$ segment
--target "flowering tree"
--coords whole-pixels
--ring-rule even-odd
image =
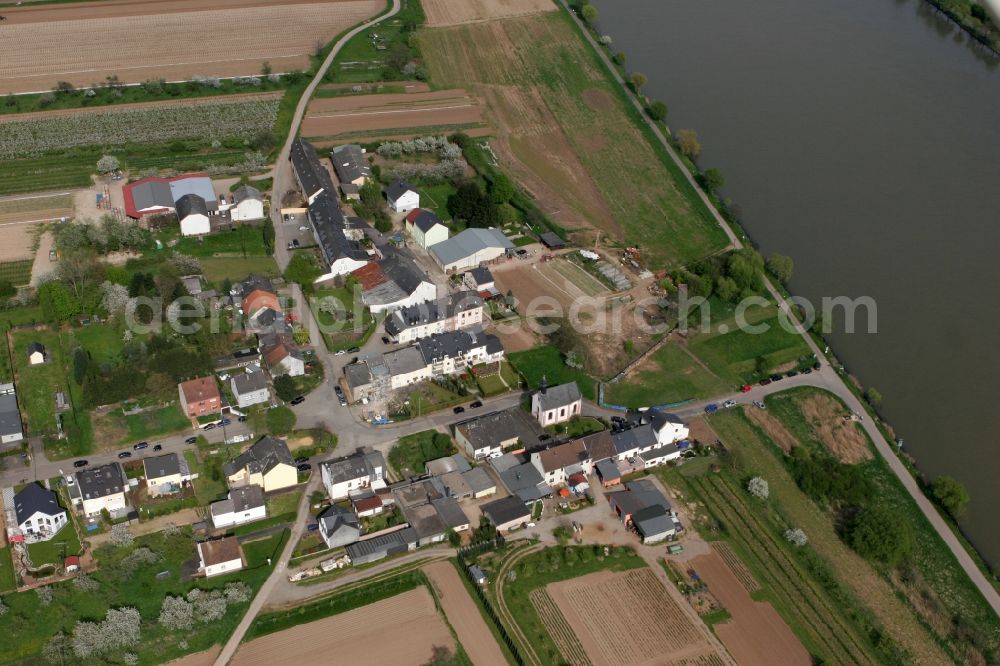
[[[51,587],[47,586],[35,588],[40,604],[44,607],[48,607],[51,603],[53,598],[53,591]]]
[[[182,630],[190,628],[194,624],[193,609],[193,605],[182,597],[167,596],[164,600],[159,617],[159,623],[168,629],[177,630]]]
[[[226,585],[224,589],[224,593],[228,602],[235,604],[244,603],[249,601],[251,597],[251,590],[249,586],[241,582],[233,582]]]
[[[118,315],[124,312],[129,302],[129,295],[128,288],[122,285],[108,281],[104,281],[101,285],[101,289],[103,294],[101,304],[103,309],[113,316]]]
[[[748,482],[747,489],[750,494],[761,499],[767,499],[769,496],[769,486],[767,481],[760,477],[754,477]]]
[[[138,610],[131,607],[116,609],[109,609],[104,620],[101,623],[78,621],[73,632],[72,649],[78,658],[85,659],[113,651],[134,646],[139,642],[141,617]]]
[[[94,579],[85,573],[81,573],[73,579],[73,585],[79,591],[88,593],[97,591],[99,588],[99,583]]]
[[[98,161],[96,166],[98,173],[103,174],[118,170],[120,167],[120,162],[116,157],[109,155],[103,155]]]
[[[786,540],[795,545],[800,547],[805,546],[808,542],[808,538],[804,531],[800,528],[793,528],[785,531],[784,536]]]
[[[128,547],[134,544],[134,536],[130,531],[127,524],[123,523],[119,523],[112,526],[110,537],[112,544],[119,547]]]

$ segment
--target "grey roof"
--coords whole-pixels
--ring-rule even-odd
[[[421,541],[426,540],[431,540],[444,534],[447,527],[433,504],[428,503],[415,506],[402,507],[405,518]],[[445,499],[441,498],[432,498],[430,502]]]
[[[675,443],[670,443],[639,454],[640,457],[645,461],[651,460],[676,453],[680,450]]]
[[[622,454],[635,449],[655,445],[658,441],[655,433],[649,424],[644,424],[639,426],[612,434],[612,441],[617,453]]]
[[[595,467],[598,474],[602,481],[606,481],[612,479],[619,479],[621,476],[620,471],[616,463],[609,459],[605,459],[597,463]]]
[[[353,510],[335,505],[331,505],[317,518],[320,528],[328,541],[335,541],[342,545],[356,540],[360,534],[360,527],[358,519]]]
[[[8,383],[0,385],[0,434],[5,436],[18,434],[22,434],[23,428],[17,402],[15,388],[13,383]]]
[[[175,475],[181,473],[181,465],[179,456],[175,453],[170,453],[159,456],[151,457],[147,457],[143,459],[145,475],[147,479],[155,479]]]
[[[379,268],[386,279],[377,285],[364,291],[362,295],[363,301],[368,305],[394,303],[410,296],[423,283],[429,281],[413,260],[398,252],[393,252],[379,262]]]
[[[483,515],[487,517],[494,525],[499,525],[521,519],[527,520],[530,516],[530,512],[523,501],[519,498],[514,496],[509,496],[482,505],[480,508]]]
[[[442,486],[447,497],[458,498],[462,499],[470,497],[472,492],[471,489],[461,473],[457,471],[451,471],[435,477]]]
[[[482,250],[491,247],[506,250],[514,248],[513,244],[500,230],[493,228],[468,228],[449,239],[430,246],[429,250],[442,265],[452,264],[473,255]]]
[[[542,389],[538,392],[539,403],[542,410],[549,410],[564,406],[567,406],[581,399],[581,394],[575,381],[555,386]]]
[[[347,220],[334,196],[324,192],[313,201],[309,208],[309,218],[313,225],[314,235],[328,264],[332,264],[343,257],[362,261],[366,261],[370,258],[359,243],[348,238],[344,232],[347,225]]]
[[[461,454],[454,454],[454,455],[443,457],[426,462],[426,468],[427,472],[432,475],[442,475],[446,473],[455,471],[462,472],[468,471],[472,468]]]
[[[475,449],[492,448],[505,441],[516,439],[527,447],[540,444],[540,437],[546,433],[530,415],[521,410],[518,405],[510,408],[463,421],[453,424],[456,432],[460,431]]]
[[[250,274],[243,280],[233,285],[231,289],[231,294],[241,298],[249,294],[255,290],[260,290],[272,293],[276,293],[272,280],[268,277],[254,274]]]
[[[494,282],[494,278],[490,270],[486,267],[477,267],[470,270],[469,272],[474,279],[477,285],[482,285]]]
[[[432,229],[434,226],[443,224],[440,219],[433,211],[421,208],[414,211],[406,217],[416,227],[425,233]]]
[[[505,453],[498,457],[490,458],[488,462],[493,469],[499,474],[524,463],[524,460],[520,457],[512,453]]]
[[[416,544],[418,539],[415,531],[411,528],[406,528],[347,545],[345,550],[352,561],[370,561],[401,552]]]
[[[606,429],[602,431],[585,436],[581,438],[587,450],[589,457],[594,461],[600,461],[617,455],[612,438],[612,433]]]
[[[342,182],[340,185],[341,192],[345,195],[356,195],[360,193],[360,188],[356,185],[352,183],[348,182]]]
[[[656,505],[652,505],[641,509],[632,513],[632,523],[644,538],[666,534],[674,530],[675,526],[671,518],[663,506]]]
[[[666,423],[683,425],[684,421],[679,417],[673,414],[664,412],[654,409],[649,409],[643,416],[652,426],[657,431],[661,430]]]
[[[566,243],[558,235],[553,232],[545,232],[540,235],[540,239],[543,244],[550,248],[560,248],[565,247]]]
[[[253,372],[247,372],[240,375],[236,375],[233,379],[236,392],[241,395],[267,388],[267,380],[263,371],[257,371]]]
[[[135,207],[138,211],[153,208],[174,208],[174,200],[170,182],[152,180],[132,185],[130,189]]]
[[[625,485],[626,490],[607,494],[608,499],[613,498],[625,514],[633,514],[647,507],[658,506],[667,511],[671,508],[670,503],[649,479],[642,479],[629,482]]]
[[[475,581],[485,580],[486,576],[482,569],[474,564],[468,567],[468,571],[472,576]]]
[[[339,179],[342,183],[349,183],[359,178],[370,178],[372,174],[370,166],[360,146],[355,144],[351,144],[336,147],[331,151],[330,158]]]
[[[370,385],[373,381],[373,377],[371,372],[367,363],[363,362],[356,362],[348,365],[344,367],[344,372],[348,385],[351,390]]]
[[[385,468],[385,461],[380,451],[365,451],[360,449],[349,455],[326,461],[320,464],[325,468],[328,477],[333,484],[373,476],[375,467]]]
[[[36,341],[29,344],[27,350],[28,355],[38,352],[45,354],[45,347],[40,343]]]
[[[434,499],[439,499],[445,496],[446,490],[438,477],[430,477],[417,480],[409,483],[398,484],[392,489],[397,503],[403,509],[425,505]]]
[[[477,293],[472,291],[461,291],[438,300],[400,308],[387,317],[384,325],[386,332],[396,337],[402,332],[410,328],[435,322],[450,318],[463,311],[472,310],[483,307],[484,303]]]
[[[289,157],[298,179],[308,198],[322,190],[330,194],[334,193],[333,183],[327,171],[320,163],[314,147],[309,143],[300,138],[293,143]]]
[[[476,494],[490,490],[495,490],[496,484],[484,467],[476,467],[462,473],[463,478],[473,494]]]
[[[469,525],[470,521],[455,499],[450,497],[432,500],[431,503],[445,527],[455,529]]]
[[[77,485],[83,499],[96,499],[124,492],[127,486],[127,481],[123,470],[120,464],[115,461],[104,465],[84,470],[76,474]]]
[[[15,512],[18,526],[39,512],[48,516],[55,516],[64,513],[57,500],[57,495],[54,491],[46,489],[37,483],[30,483],[14,495]]]
[[[258,473],[265,474],[280,464],[294,465],[293,459],[285,441],[269,436],[265,436],[232,461],[224,465],[223,470],[227,477],[245,468],[252,474]]]
[[[256,188],[249,185],[244,185],[233,192],[233,201],[238,204],[245,200],[251,200],[262,201],[262,192]]]
[[[383,354],[384,363],[388,368],[391,376],[411,373],[421,369],[426,368],[427,364],[420,352],[416,347],[409,346]]]
[[[182,220],[190,215],[195,214],[207,215],[208,209],[205,199],[193,193],[191,194],[186,194],[176,201],[176,210],[178,218]]]
[[[441,359],[450,358],[456,358],[480,347],[486,347],[488,351],[492,348],[495,352],[498,346],[502,351],[502,345],[496,336],[489,334],[476,334],[461,330],[439,333],[420,339],[416,344],[426,363],[429,364]]]
[[[251,509],[258,508],[265,505],[264,492],[260,486],[252,485],[234,489],[229,492],[229,499],[233,505],[233,510],[237,512],[247,511]]]
[[[523,463],[503,471],[500,475],[502,481],[509,492],[515,495],[523,502],[530,502],[551,495],[551,488],[545,483],[541,474],[535,466],[529,463]]]
[[[169,186],[172,198],[176,208],[180,200],[187,195],[193,195],[202,199],[208,211],[214,211],[218,209],[218,204],[212,182],[209,176],[197,175],[178,178],[170,181]]]
[[[398,178],[390,184],[385,190],[387,196],[390,200],[394,201],[409,191],[415,191],[414,188],[404,181]]]

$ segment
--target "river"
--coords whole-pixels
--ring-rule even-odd
[[[703,146],[700,165],[719,168],[726,180],[725,194],[738,204],[742,223],[764,255],[780,251],[796,262],[790,290],[815,302],[825,296],[873,297],[877,303],[878,334],[867,334],[864,322],[853,335],[836,330],[829,338],[837,355],[865,386],[876,387],[883,397],[881,410],[927,477],[949,474],[966,483],[973,500],[960,525],[987,560],[1000,565],[1000,533],[995,512],[1000,511],[1000,344],[1000,286],[1000,68],[992,57],[971,46],[966,35],[919,0],[761,0],[750,2],[707,0],[592,0],[599,11],[599,31],[614,38],[613,49],[625,52],[629,70],[647,74],[646,94],[667,103],[671,128],[695,128]]]

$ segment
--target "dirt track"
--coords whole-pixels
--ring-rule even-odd
[[[741,666],[769,666],[773,664],[793,665],[798,664],[807,665],[811,663],[810,655],[788,626],[769,603],[754,601],[747,592],[745,587],[729,569],[717,553],[713,552],[693,559],[690,564],[707,584],[711,592],[731,614],[732,620],[715,626],[716,633],[728,650]]]
[[[478,124],[483,122],[483,110],[477,101],[463,90],[442,90],[427,92],[318,98],[311,102],[302,126],[302,135],[307,136],[331,136],[383,130],[451,125]]]
[[[208,3],[185,0],[108,2],[27,7],[4,10],[7,20],[0,24],[0,93],[46,90],[63,80],[78,86],[87,86],[116,74],[125,83],[136,83],[155,76],[171,80],[188,79],[195,75],[226,76],[258,74],[263,61],[269,61],[276,72],[305,67],[317,42],[325,42],[345,28],[379,11],[384,5],[378,0],[278,0],[272,3],[265,0],[218,0]]]
[[[276,663],[295,664],[392,664],[396,666],[419,666],[431,661],[434,647],[444,646],[453,651],[455,647],[453,636],[435,608],[434,599],[425,586],[369,605],[250,641],[239,649],[232,660],[233,666],[270,666]]]
[[[425,11],[428,27],[445,26],[538,13],[548,11],[553,11],[557,8],[551,0],[423,0],[422,5]]]
[[[458,573],[450,561],[439,561],[422,568],[438,592],[442,607],[448,620],[473,664],[477,666],[505,666],[507,662],[478,609],[466,590]]]

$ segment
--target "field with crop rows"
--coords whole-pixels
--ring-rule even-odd
[[[27,284],[30,280],[32,264],[32,259],[14,261],[0,262],[0,282],[8,282],[13,285],[17,286]]]
[[[165,142],[180,139],[198,139],[219,140],[232,137],[251,139],[262,131],[272,129],[277,118],[280,94],[266,93],[258,96],[241,97],[237,100],[209,99],[193,103],[146,104],[135,107],[112,107],[83,111],[63,111],[17,116],[0,116],[0,159],[37,156],[47,152],[83,146],[118,146],[137,142],[146,143]]]

